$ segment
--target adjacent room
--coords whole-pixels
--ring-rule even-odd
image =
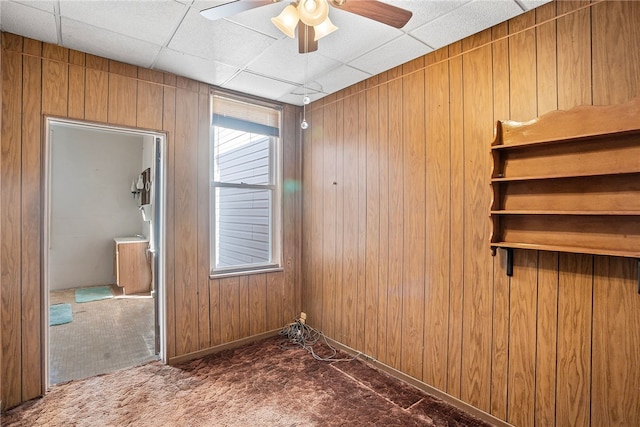
[[[2,425],[290,425],[640,426],[640,377],[636,361],[640,352],[640,77],[640,2],[611,0],[330,0],[266,1],[161,0],[142,1],[0,0],[1,129],[0,134],[0,403]],[[77,372],[60,375],[64,363]]]

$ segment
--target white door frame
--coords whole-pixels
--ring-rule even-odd
[[[156,212],[160,213],[159,220],[155,217],[158,228],[158,235],[154,237],[154,248],[150,248],[157,260],[157,269],[153,278],[157,295],[154,309],[158,318],[159,334],[159,355],[163,363],[168,363],[166,344],[166,294],[165,277],[166,271],[165,256],[166,250],[165,243],[166,221],[166,167],[167,137],[166,133],[156,131],[103,124],[85,121],[50,117],[45,117],[45,126],[43,187],[44,191],[43,197],[42,238],[42,303],[42,356],[44,361],[43,366],[43,395],[49,387],[49,243],[50,215],[51,199],[51,131],[54,126],[67,126],[78,127],[89,130],[109,131],[142,136],[152,136],[154,141],[154,164],[160,165],[160,169],[156,168],[155,176],[156,184],[154,188],[155,194]]]

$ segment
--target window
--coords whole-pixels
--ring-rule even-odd
[[[212,97],[212,126],[211,151],[212,155],[211,182],[211,274],[219,274],[276,268],[280,266],[281,230],[280,223],[281,160],[280,137],[281,110],[273,105],[256,104],[224,94],[215,93]]]

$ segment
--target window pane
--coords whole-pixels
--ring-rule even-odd
[[[270,137],[241,131],[223,128],[215,126],[214,131],[214,180],[218,182],[254,184],[259,185],[270,185],[272,180],[270,164],[272,143]]]
[[[215,190],[215,240],[216,268],[254,264],[264,264],[271,262],[270,239],[270,226],[271,190],[218,187]]]

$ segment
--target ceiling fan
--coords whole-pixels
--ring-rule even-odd
[[[402,28],[412,16],[412,12],[377,0],[297,0],[289,5],[276,17],[272,18],[272,22],[284,33],[290,37],[295,38],[294,32],[297,27],[299,53],[305,53],[317,51],[319,39],[338,29],[328,18],[329,5],[397,28]],[[209,20],[216,20],[231,16],[244,11],[274,3],[280,2],[282,0],[233,0],[226,3],[202,10],[200,14]]]

